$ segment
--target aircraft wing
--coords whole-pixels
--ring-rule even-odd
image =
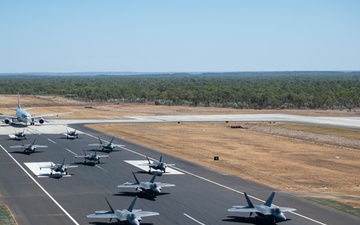
[[[15,139],[17,137],[13,134],[11,134],[8,136],[12,139]]]
[[[4,118],[13,119],[17,119],[17,117],[15,116],[4,115],[0,115],[0,118]]]
[[[82,155],[75,155],[75,158],[86,158],[88,156]]]
[[[233,206],[233,207],[228,209],[228,212],[250,212],[248,213],[253,212],[253,213],[260,212],[255,208],[251,208],[247,206]]]
[[[113,144],[113,146],[118,147],[125,147],[125,145],[115,144]]]
[[[34,148],[47,148],[49,146],[41,145],[33,145]]]
[[[10,148],[25,148],[27,146],[21,145],[16,145],[14,146],[10,146]]]
[[[96,155],[100,158],[109,158],[109,155]]]
[[[39,119],[43,117],[49,117],[56,116],[62,114],[68,114],[72,112],[63,112],[61,113],[56,113],[48,114],[44,114],[40,115],[32,116],[33,119]]]
[[[117,218],[117,216],[115,215],[116,214],[110,211],[99,211],[97,212],[96,213],[87,215],[87,218],[103,218],[108,219]]]
[[[67,168],[75,168],[79,166],[76,165],[63,165]]]
[[[97,147],[102,147],[102,145],[98,143],[94,143],[92,144],[88,144],[88,146]]]
[[[165,183],[157,182],[156,184],[161,187],[163,188],[164,187],[173,187],[176,185],[174,184]]]
[[[118,188],[142,188],[142,185],[135,183],[125,183],[121,185],[118,185]]]
[[[158,212],[144,211],[133,211],[134,214],[138,217],[146,217],[160,215]]]
[[[294,208],[283,207],[279,207],[279,209],[283,212],[290,212],[298,210]]]

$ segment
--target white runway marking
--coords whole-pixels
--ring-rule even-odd
[[[66,215],[72,220],[74,224],[79,225],[79,224],[64,208],[48,193],[35,179],[22,165],[17,161],[16,160],[1,144],[0,146],[14,162],[25,172],[40,189],[56,204],[65,214]]]
[[[78,155],[70,150],[71,149],[66,148],[65,150],[66,150],[71,153],[75,155]]]
[[[141,169],[141,170],[148,171],[149,169],[148,165],[148,161],[146,160],[123,160],[126,162],[132,165]],[[181,174],[185,174],[181,172],[173,169],[169,167],[166,168],[166,173],[163,173],[163,175],[170,175]],[[160,172],[162,171],[151,169],[151,171],[156,171]]]
[[[202,223],[199,221],[190,216],[185,213],[182,214],[184,215],[190,219],[198,223],[199,224],[204,225],[206,224]]]
[[[40,170],[40,167],[49,166],[56,164],[52,162],[30,162],[28,163],[24,163],[37,177],[42,178],[56,177],[60,176],[65,177],[70,177],[71,175],[62,174],[58,172],[53,172],[52,176],[51,173],[51,169],[49,168],[41,168]]]
[[[96,166],[96,167],[106,172],[108,172],[108,171],[101,167],[97,165]]]
[[[56,142],[48,138],[47,140],[48,140],[53,143],[56,144],[58,144]]]

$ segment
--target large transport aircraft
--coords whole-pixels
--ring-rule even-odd
[[[25,110],[29,110],[30,108],[29,109],[25,109],[21,108],[20,99],[20,94],[18,94],[18,107],[16,110],[16,116],[2,115],[0,115],[0,119],[1,118],[5,119],[2,121],[6,124],[13,124],[16,122],[25,123],[26,127],[29,123],[31,125],[35,125],[36,122],[43,124],[46,120],[42,117],[48,117],[55,116],[59,114],[63,114],[64,113],[46,114],[34,116],[32,116]]]

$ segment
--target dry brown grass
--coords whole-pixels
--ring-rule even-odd
[[[295,193],[300,195],[330,197],[360,208],[360,155],[358,150],[350,149],[339,146],[313,142],[305,140],[260,132],[250,129],[230,129],[230,125],[252,126],[252,124],[200,123],[160,123],[155,124],[96,124],[88,126],[100,131],[173,155],[225,173],[235,175],[276,189]],[[83,103],[56,97],[22,96],[23,107],[26,102],[30,102],[34,105],[52,106],[31,109],[31,114],[40,114],[72,111],[73,113],[60,115],[61,118],[120,118],[124,116],[147,115],[171,115],[253,113],[285,113],[307,115],[330,116],[334,115],[341,116],[358,115],[357,112],[338,111],[304,110],[242,110],[222,108],[213,108],[177,107],[129,104],[116,105],[92,103]],[[360,139],[358,132],[353,130],[333,129],[315,126],[297,126],[286,124],[275,124],[277,126],[291,130],[299,130],[319,134],[325,134],[355,139]],[[17,104],[17,96],[0,96],[0,101],[5,103],[7,107],[15,108]],[[0,113],[12,115],[15,111],[2,108]],[[213,161],[213,156],[220,156],[220,161]],[[265,124],[257,124],[257,126],[270,126]]]

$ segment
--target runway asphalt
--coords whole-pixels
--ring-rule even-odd
[[[0,186],[1,202],[8,205],[20,225],[37,224],[111,224],[107,219],[89,219],[85,216],[92,213],[96,210],[109,210],[104,197],[108,199],[114,209],[126,209],[136,194],[135,190],[129,189],[120,189],[116,186],[127,182],[135,182],[131,172],[135,172],[140,181],[147,181],[151,180],[151,175],[137,167],[124,161],[127,160],[146,160],[145,155],[157,161],[162,154],[163,161],[176,165],[171,168],[184,174],[167,174],[157,177],[156,181],[172,183],[177,186],[162,189],[164,193],[154,199],[140,197],[134,207],[145,210],[159,212],[160,216],[148,217],[144,218],[141,224],[186,224],[190,225],[207,224],[255,224],[248,214],[227,212],[227,209],[235,205],[247,205],[242,192],[246,192],[253,197],[253,204],[259,204],[268,197],[273,190],[263,186],[225,174],[220,173],[156,151],[116,138],[113,143],[126,145],[122,149],[118,148],[110,153],[110,157],[102,159],[100,164],[84,164],[82,159],[75,159],[75,154],[83,154],[83,149],[92,154],[95,150],[87,144],[98,142],[97,135],[104,140],[110,140],[112,137],[76,124],[70,126],[75,128],[82,132],[78,139],[68,139],[60,134],[63,127],[58,125],[46,125],[39,127],[29,127],[37,130],[48,129],[47,133],[35,132],[27,134],[27,139],[22,141],[10,139],[7,135],[0,135]],[[285,213],[289,221],[280,224],[296,225],[325,224],[339,224],[356,225],[360,224],[360,218],[323,206],[313,202],[284,193],[278,192],[273,203],[280,206],[292,207],[298,210],[294,213]],[[24,163],[45,162],[60,163],[64,160],[79,166],[68,170],[72,176],[59,178],[45,177],[39,178]],[[25,154],[20,150],[8,148],[11,146],[30,142],[36,138],[36,144],[46,145],[49,147],[38,150],[32,154]],[[0,127],[12,133],[12,128]]]

